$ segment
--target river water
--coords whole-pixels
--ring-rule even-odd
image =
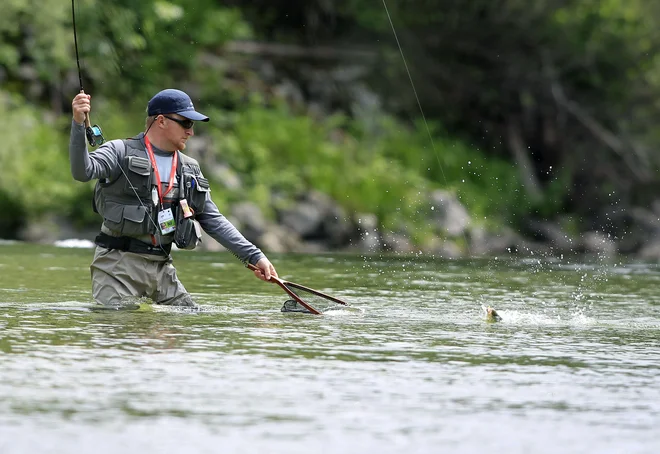
[[[535,259],[432,260],[424,256],[406,258],[350,255],[271,256],[282,277],[348,300],[355,309],[318,316],[279,312],[286,295],[275,285],[261,282],[227,253],[174,252],[181,279],[203,308],[198,314],[149,305],[132,312],[97,311],[92,303],[88,267],[92,250],[20,244],[0,244],[0,453],[256,453],[648,453],[660,453],[660,268],[657,264]],[[493,305],[504,319],[498,323],[486,323],[480,306]]]

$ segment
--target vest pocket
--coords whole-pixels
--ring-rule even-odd
[[[198,176],[192,176],[192,190],[190,194],[190,198],[189,202],[196,214],[197,213],[202,213],[204,209],[206,198],[210,190],[209,182],[206,178]]]
[[[149,196],[151,189],[153,177],[152,176],[151,162],[146,158],[138,156],[126,156],[126,166],[127,170],[126,175],[127,179],[124,186],[124,193],[135,197],[136,192],[142,197]]]
[[[112,202],[106,202],[103,212],[104,223],[110,230],[121,233],[123,235],[133,236],[146,234],[150,232],[149,225],[149,209],[144,206],[138,206],[124,205]]]

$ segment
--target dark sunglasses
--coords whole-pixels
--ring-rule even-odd
[[[189,119],[185,119],[183,120],[167,116],[168,115],[164,115],[162,116],[177,123],[183,127],[185,129],[189,129],[193,128],[194,124],[194,121]]]

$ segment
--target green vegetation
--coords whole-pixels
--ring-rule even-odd
[[[331,196],[351,212],[376,213],[386,227],[395,228],[401,222],[422,221],[428,212],[428,191],[438,187],[446,187],[456,191],[474,213],[485,216],[505,207],[516,195],[517,184],[510,165],[494,160],[489,163],[482,154],[456,141],[435,138],[435,150],[431,145],[430,139],[423,126],[408,129],[392,117],[382,116],[375,119],[378,123],[378,131],[367,132],[363,124],[342,116],[332,116],[319,123],[306,116],[290,114],[284,107],[273,108],[252,105],[232,114],[228,128],[212,131],[220,156],[246,177],[247,186],[252,188],[252,196],[266,211],[271,204],[270,194],[275,193],[292,198],[311,187]]]
[[[242,177],[241,190],[213,181],[216,202],[225,210],[233,202],[249,198],[271,215],[274,207],[313,188],[330,195],[350,213],[375,213],[384,227],[425,233],[429,191],[439,188],[453,190],[478,222],[489,224],[516,223],[529,216],[551,218],[563,213],[597,216],[604,194],[616,192],[618,202],[633,198],[637,186],[657,177],[657,159],[650,151],[660,139],[652,123],[660,80],[655,52],[660,40],[652,19],[660,16],[660,6],[645,0],[549,1],[538,4],[509,0],[503,2],[444,0],[386,2],[427,118],[422,117],[382,3],[363,0],[329,2],[294,0],[213,1],[153,0],[78,0],[76,11],[85,90],[93,95],[92,120],[101,124],[108,138],[132,136],[142,128],[146,101],[161,88],[176,87],[188,91],[213,121],[195,131],[209,137],[211,161],[226,163]],[[71,99],[78,90],[70,3],[12,0],[3,6],[0,30],[0,132],[5,139],[0,152],[0,201],[7,208],[0,224],[0,237],[13,237],[22,223],[49,214],[61,215],[82,226],[99,222],[88,208],[93,183],[75,183],[70,176],[67,151]],[[331,107],[317,115],[277,94],[257,66],[272,57],[267,52],[250,57],[227,51],[227,43],[248,39],[259,42],[367,51],[374,57],[358,62],[340,56],[330,62],[314,57],[272,56],[276,70],[304,86],[305,71],[325,71],[330,79],[333,67],[361,66],[366,74],[361,78],[382,102],[367,113],[354,110],[339,88]],[[305,103],[316,101],[314,93],[305,93]]]

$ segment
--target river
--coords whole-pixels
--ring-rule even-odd
[[[347,300],[354,308],[318,316],[279,312],[285,296],[279,287],[258,280],[228,253],[173,252],[180,278],[202,307],[201,312],[188,312],[144,304],[139,311],[98,311],[92,301],[89,278],[90,249],[7,243],[0,245],[0,453],[256,453],[552,453],[660,453],[660,267],[656,264],[608,262],[575,258],[442,260],[423,256],[287,255],[271,257],[282,277]],[[504,320],[487,324],[480,306],[495,306]]]

